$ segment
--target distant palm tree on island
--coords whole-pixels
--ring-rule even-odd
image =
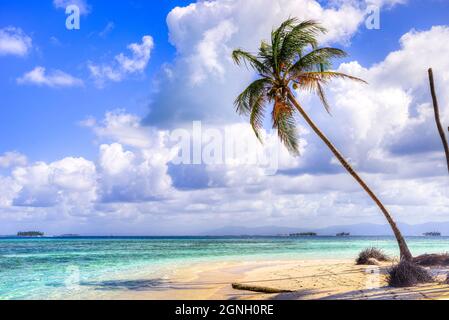
[[[299,146],[294,115],[296,110],[327,146],[343,166],[356,180],[381,210],[392,229],[399,246],[401,260],[412,261],[412,256],[405,240],[392,217],[386,208],[375,194],[355,171],[331,142],[312,120],[296,99],[293,90],[300,89],[316,93],[321,100],[325,108],[329,113],[329,106],[323,88],[332,79],[341,78],[364,82],[360,79],[343,73],[327,70],[330,68],[332,59],[346,56],[345,52],[339,49],[328,47],[318,48],[317,36],[326,32],[325,28],[315,21],[307,21],[299,22],[294,17],[283,22],[271,35],[271,44],[263,40],[257,55],[238,49],[233,51],[232,55],[234,62],[238,65],[244,64],[251,67],[259,74],[260,78],[251,83],[235,100],[236,110],[239,114],[249,116],[251,125],[257,137],[261,141],[260,130],[263,126],[264,117],[267,105],[272,103],[272,109],[271,113],[273,128],[278,130],[279,139],[294,156],[299,154]]]

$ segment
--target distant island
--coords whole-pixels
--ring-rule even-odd
[[[427,232],[422,235],[427,236],[437,237],[441,236],[441,233],[439,232]]]
[[[307,232],[313,232],[322,235],[334,236],[338,233],[344,232],[348,233],[352,236],[393,236],[387,224],[361,223],[359,224],[333,225],[326,227],[316,228],[308,226],[281,226],[271,225],[250,227],[234,226],[227,226],[216,229],[205,231],[194,235],[203,236],[239,236],[243,235],[262,236],[266,236],[281,235],[287,237],[292,233]],[[397,224],[403,232],[405,236],[423,236],[425,232],[436,231],[440,232],[442,236],[449,235],[449,221],[445,222],[431,222],[413,225],[402,223]]]
[[[346,237],[350,236],[350,233],[342,232],[341,233],[337,233],[336,236],[339,237]]]
[[[44,233],[43,232],[35,231],[28,231],[26,232],[18,232],[17,235],[19,237],[43,237],[44,235]]]
[[[305,232],[303,233],[293,233],[288,236],[292,237],[296,237],[311,236],[317,236],[317,233],[311,232]]]

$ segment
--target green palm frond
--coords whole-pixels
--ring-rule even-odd
[[[330,114],[330,106],[326,97],[325,92],[323,88],[323,84],[327,84],[331,80],[337,78],[349,79],[354,80],[360,82],[366,83],[364,80],[338,72],[328,71],[318,72],[304,72],[299,74],[299,76],[296,76],[295,81],[296,86],[304,90],[317,94],[327,112]]]
[[[257,80],[250,84],[236,99],[234,103],[236,108],[237,112],[242,115],[249,115],[252,111],[253,107],[255,103],[259,103],[259,98],[261,97],[265,100],[267,86],[270,84],[270,80],[265,78]]]
[[[320,81],[325,84],[326,83],[334,79],[348,79],[366,84],[367,82],[364,80],[344,73],[333,71],[322,71],[318,72],[303,72],[294,78],[297,79],[301,82],[305,80],[316,81]]]
[[[290,153],[297,155],[299,154],[299,142],[297,132],[293,106],[289,103],[285,101],[281,101],[277,100],[275,104],[272,113],[273,128],[277,130],[278,137]]]
[[[321,27],[320,24],[313,20],[307,20],[296,25],[286,36],[283,43],[280,56],[281,60],[289,62],[293,60],[298,56],[302,55],[305,48],[310,46],[315,48],[318,44],[317,37],[320,33],[322,34],[327,32],[326,28]]]
[[[271,57],[272,55],[272,46],[268,44],[265,40],[262,40],[261,43],[259,50],[259,55],[262,57]]]
[[[252,102],[252,109],[250,115],[250,123],[253,130],[258,140],[262,143],[263,143],[260,131],[263,127],[263,125],[265,114],[265,100],[262,94],[258,97],[254,99],[256,100],[250,102]]]
[[[266,41],[262,41],[260,46],[259,51],[258,57],[260,62],[269,70],[274,74],[273,59],[273,53],[272,46],[267,43]]]
[[[294,27],[297,21],[297,18],[289,18],[281,24],[279,28],[273,30],[271,37],[271,41],[273,64],[273,69],[278,73],[281,69],[281,65],[283,61],[280,59],[281,55],[282,46],[285,38]]]
[[[326,111],[330,114],[331,114],[331,109],[326,96],[323,88],[319,82],[317,82],[316,88],[316,92],[322,103]]]
[[[293,65],[289,71],[294,74],[300,72],[316,70],[318,66],[320,72],[324,72],[324,68],[331,65],[331,60],[335,58],[341,58],[347,56],[347,54],[345,51],[334,48],[326,47],[324,48],[319,48],[312,51],[302,57]]]
[[[236,65],[241,65],[241,63],[244,63],[246,67],[250,66],[261,74],[264,74],[269,73],[269,69],[261,62],[259,61],[257,57],[248,52],[244,51],[240,49],[237,49],[232,52],[232,57]]]

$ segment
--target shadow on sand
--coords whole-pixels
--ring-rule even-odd
[[[132,291],[152,291],[175,290],[197,290],[214,288],[215,285],[224,284],[224,283],[203,282],[191,283],[174,282],[158,278],[156,279],[145,279],[123,280],[88,281],[81,282],[80,285],[83,286],[93,287],[94,290],[117,291],[127,290]]]
[[[141,280],[115,280],[97,281],[93,281],[81,282],[80,285],[84,286],[95,287],[96,290],[120,290],[143,291],[165,289],[169,289],[168,283],[162,279],[143,279]]]

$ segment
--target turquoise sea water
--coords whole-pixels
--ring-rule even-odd
[[[137,270],[145,270],[150,274],[152,270],[164,270],[168,272],[173,268],[190,262],[230,260],[295,259],[353,259],[361,249],[375,245],[391,255],[398,255],[396,244],[392,237],[349,237],[345,238],[329,237],[312,237],[296,238],[274,237],[125,237],[116,238],[84,237],[81,238],[34,238],[30,239],[14,238],[0,238],[0,299],[44,299],[55,296],[55,292],[63,293],[74,272],[81,286],[91,283],[100,278],[114,280],[118,275]],[[449,251],[449,237],[411,237],[407,240],[414,255]]]

